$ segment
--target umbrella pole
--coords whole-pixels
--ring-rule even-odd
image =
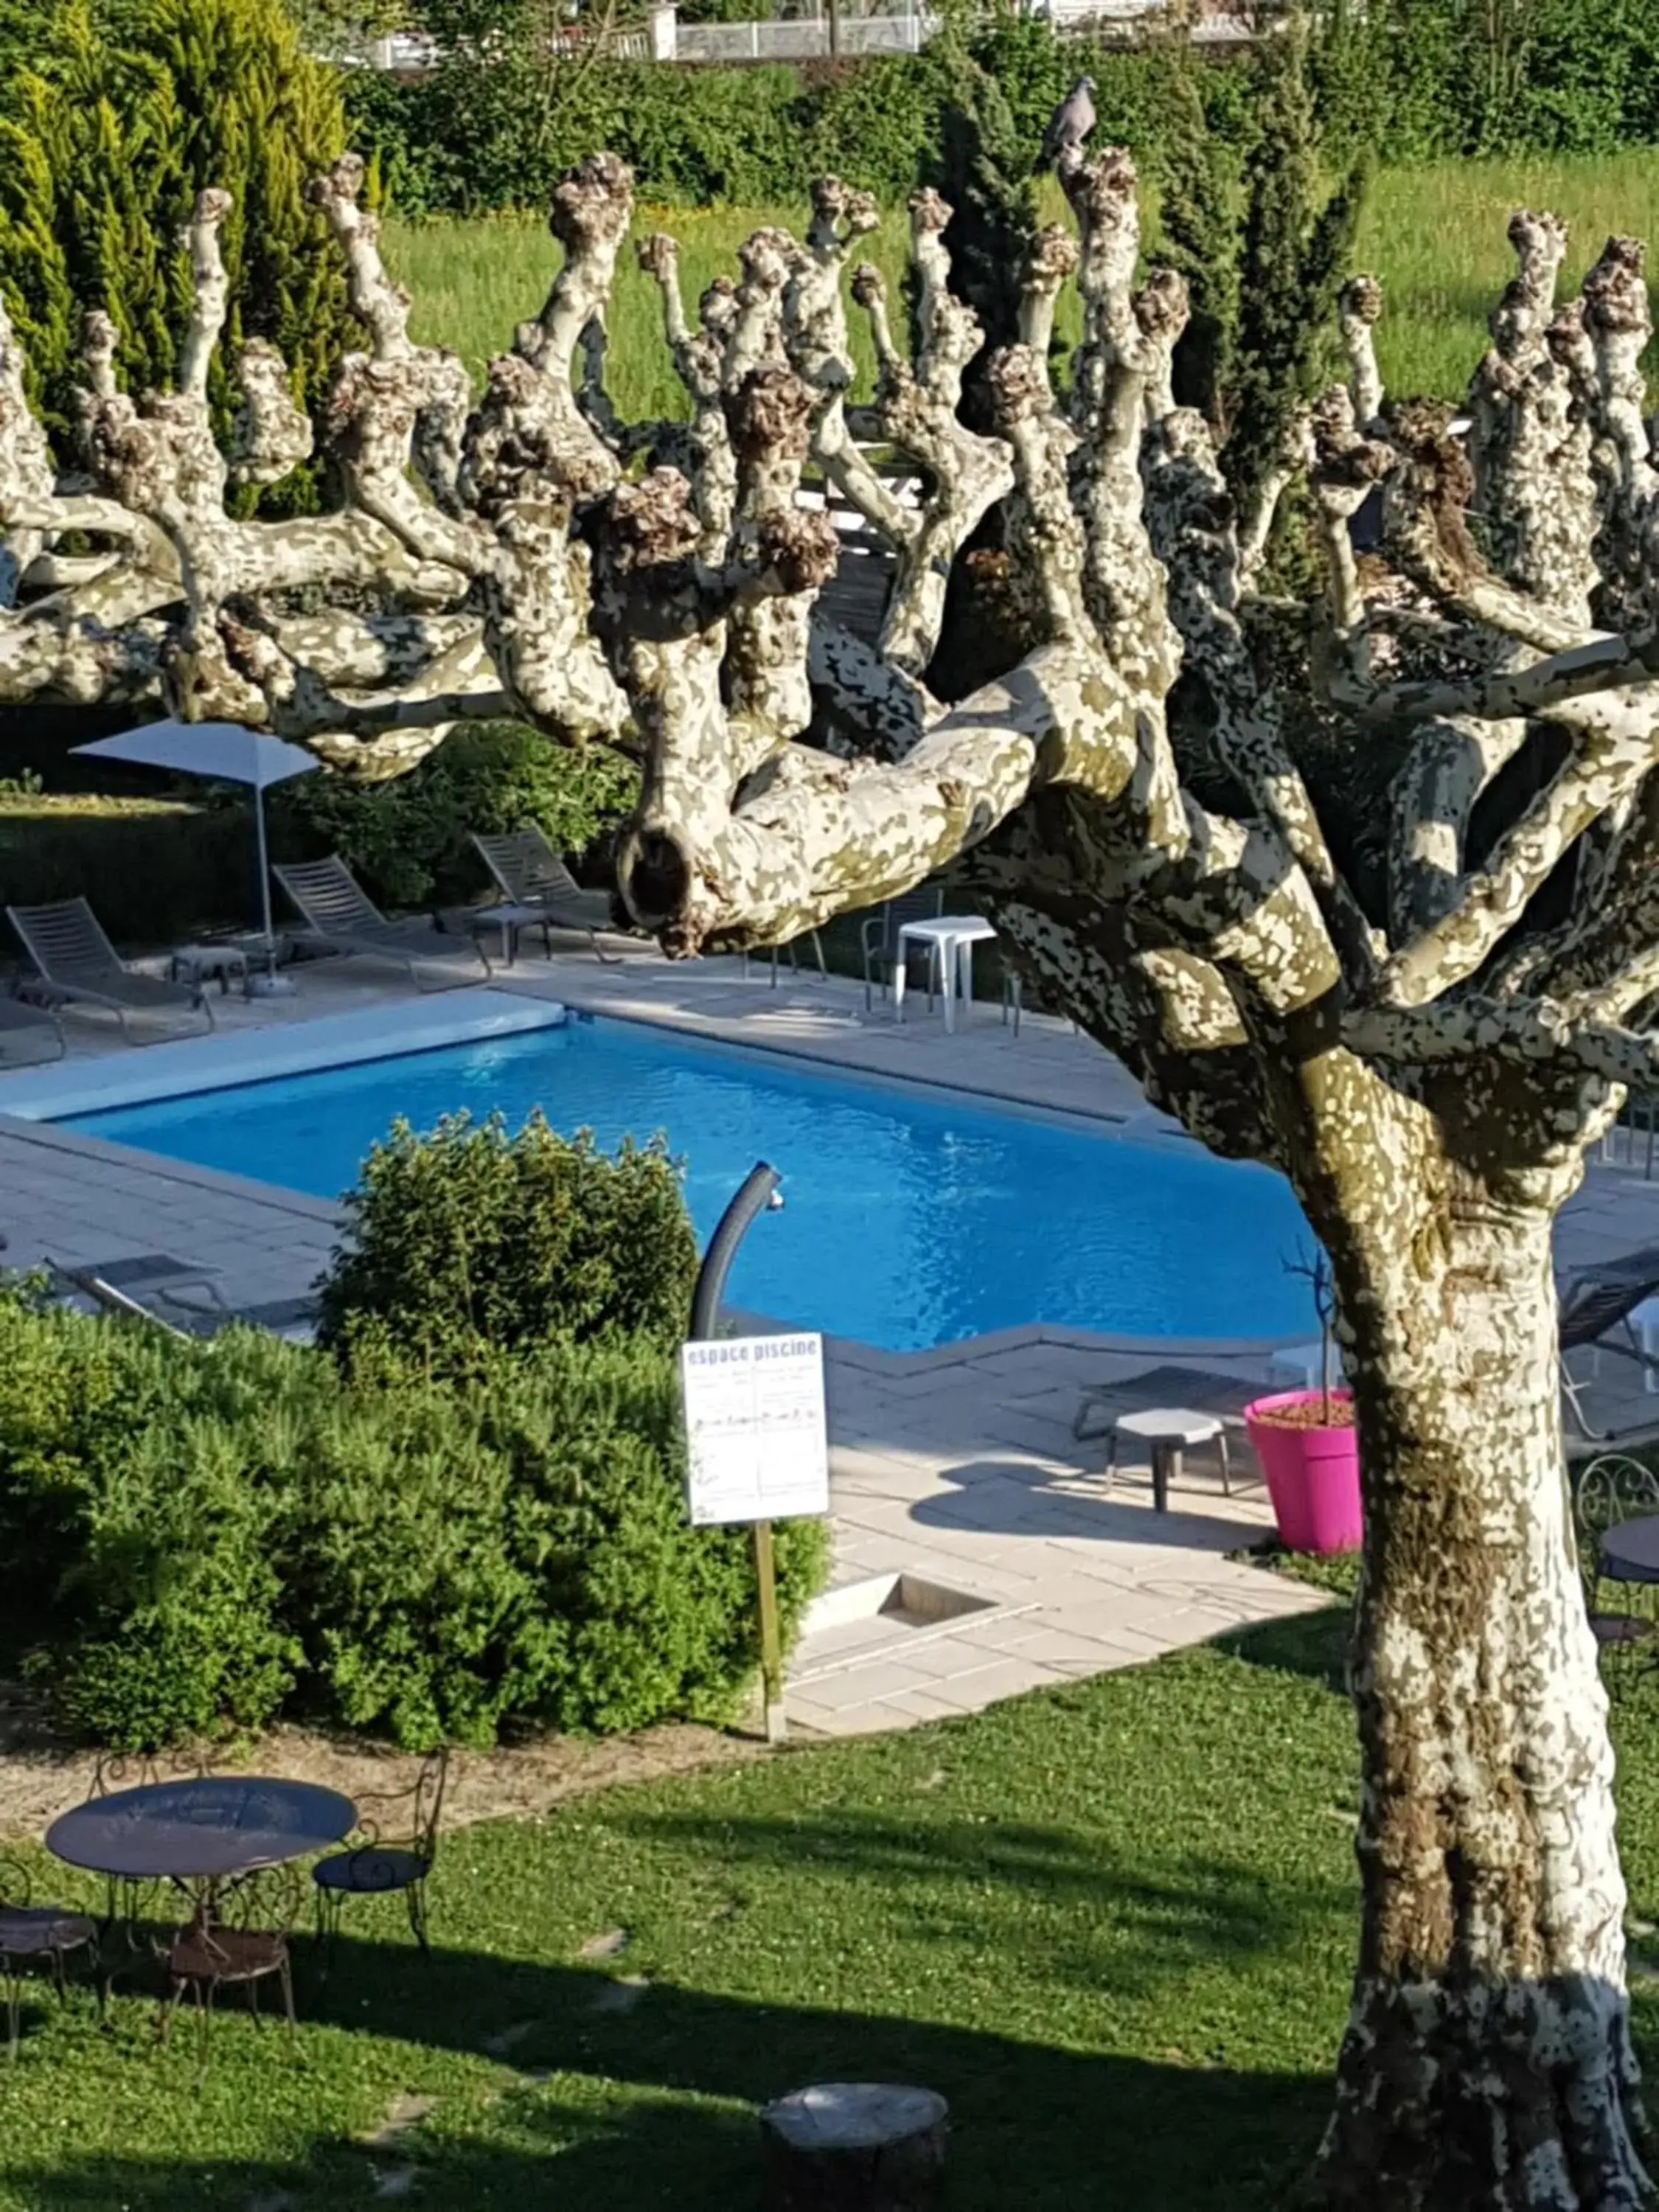
[[[268,974],[274,975],[276,969],[275,949],[263,787],[257,784],[254,787],[258,861]]]

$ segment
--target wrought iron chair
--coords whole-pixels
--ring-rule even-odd
[[[88,1796],[88,1802],[127,1790],[172,1782],[203,1779],[211,1771],[208,1753],[202,1746],[191,1744],[157,1752],[104,1752],[98,1756]],[[119,1926],[131,1930],[144,1917],[146,1905],[161,1885],[157,1878],[109,1875],[106,1877],[106,1905],[103,1925],[106,1939]]]
[[[198,2016],[198,2083],[206,2066],[216,1996],[222,1987],[244,1987],[254,2021],[259,2021],[258,1988],[263,1980],[276,1980],[290,2031],[296,2027],[289,1947],[290,1934],[304,1907],[304,1875],[293,1866],[260,1869],[227,1885],[216,1893],[213,1917],[199,1916],[173,1938],[162,1961],[169,1989],[157,2024],[160,2040],[167,2042],[175,2011],[185,1993],[189,1992]]]
[[[67,2001],[66,1959],[84,1953],[96,1971],[100,1961],[98,1925],[88,1917],[57,1905],[33,1905],[28,1870],[15,1859],[0,1857],[0,1981],[4,1984],[9,2060],[15,2062],[20,2042],[22,1978],[27,1969],[44,1965],[50,1969],[61,2001]],[[100,2021],[106,2010],[106,1985],[100,1974],[98,1987]]]
[[[446,1746],[424,1759],[413,1786],[405,1790],[359,1798],[358,1843],[318,1863],[313,1869],[319,1940],[330,1945],[337,1936],[345,1901],[349,1897],[403,1893],[411,1930],[423,1954],[429,1955],[425,1891],[436,1857],[449,1755]]]
[[[1659,1511],[1659,1474],[1643,1462],[1624,1453],[1604,1453],[1590,1462],[1577,1476],[1574,1490],[1574,1508],[1587,1614],[1599,1647],[1608,1653],[1626,1650],[1652,1637],[1659,1625],[1653,1617],[1627,1611],[1605,1612],[1600,1607],[1603,1581],[1602,1540],[1611,1529],[1627,1519]]]
[[[106,1752],[98,1756],[88,1797],[89,1801],[130,1790],[176,1781],[205,1779],[210,1770],[207,1752],[200,1746],[179,1746],[162,1752]]]

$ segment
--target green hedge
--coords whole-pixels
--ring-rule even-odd
[[[276,860],[312,858],[338,850],[383,905],[410,909],[461,903],[489,888],[468,835],[539,824],[558,849],[578,859],[591,853],[602,872],[607,840],[634,803],[638,771],[620,756],[598,746],[580,756],[555,745],[521,725],[504,722],[460,727],[414,772],[387,785],[355,786],[326,771],[276,789],[268,801],[271,851]],[[258,915],[252,815],[246,793],[228,787],[215,797],[174,800],[127,799],[87,794],[0,791],[0,905],[39,903],[86,894],[115,942],[139,949],[180,942],[207,927],[252,927]]]
[[[792,67],[671,67],[647,63],[596,65],[581,72],[547,106],[543,81],[531,71],[458,64],[399,81],[368,70],[351,72],[345,87],[355,143],[376,157],[392,204],[404,215],[543,206],[560,170],[601,144],[628,159],[646,198],[684,204],[761,204],[799,199],[812,176],[830,169],[894,204],[936,172],[954,80],[945,55],[931,49],[917,56]],[[972,53],[998,77],[1034,154],[1052,107],[1085,63],[1095,76],[1103,139],[1154,146],[1169,63],[1163,52],[1083,52],[1034,21],[1010,19],[972,41]],[[1205,72],[1215,127],[1235,131],[1249,110],[1236,66]]]
[[[551,1344],[451,1386],[386,1355],[345,1375],[329,1356],[237,1330],[207,1346],[35,1305],[15,1285],[0,1289],[0,1553],[9,1563],[4,1657],[47,1688],[60,1722],[85,1740],[125,1748],[262,1727],[281,1715],[386,1732],[410,1748],[448,1739],[487,1744],[510,1722],[577,1731],[632,1729],[665,1717],[728,1718],[757,1662],[752,1562],[747,1531],[692,1529],[686,1522],[677,1377],[672,1352],[642,1340]],[[823,1570],[824,1534],[816,1522],[780,1530],[781,1598],[791,1629]]]
[[[811,176],[830,168],[893,204],[936,173],[951,77],[939,52],[792,67],[672,67],[646,63],[601,65],[549,77],[524,64],[514,20],[532,0],[488,0],[511,56],[507,64],[453,64],[400,82],[366,69],[349,73],[345,92],[356,143],[377,155],[392,202],[406,215],[543,206],[557,171],[602,144],[628,159],[647,199],[695,204],[798,202]],[[1537,0],[1494,9],[1484,0],[1328,0],[1317,16],[1314,75],[1324,126],[1342,142],[1369,145],[1390,161],[1523,150],[1593,152],[1659,140],[1659,0]],[[1096,77],[1097,143],[1124,143],[1156,166],[1170,111],[1168,46],[1091,47],[1057,39],[1042,21],[1000,16],[970,38],[970,52],[996,79],[1034,155],[1052,106],[1083,67]],[[1237,55],[1210,60],[1202,73],[1210,129],[1239,143],[1250,137],[1254,106],[1249,59]],[[434,19],[477,1],[425,0]]]
[[[0,797],[0,904],[34,904],[86,895],[114,941],[138,948],[182,941],[205,926],[231,922],[251,926],[256,917],[258,896],[252,822],[246,805],[217,807],[181,803],[27,794]]]

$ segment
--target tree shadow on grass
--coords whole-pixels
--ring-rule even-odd
[[[1347,1605],[1334,1604],[1314,1612],[1265,1621],[1238,1631],[1228,1631],[1211,1639],[1217,1650],[1259,1667],[1294,1674],[1321,1684],[1340,1695],[1347,1695],[1347,1669],[1352,1629],[1352,1610]]]
[[[639,1829],[705,1869],[689,1890],[707,1899],[710,1931],[751,1892],[811,1867],[840,1893],[813,1952],[811,1928],[780,1926],[769,1942],[793,1957],[696,1939],[682,1950],[715,1978],[754,1972],[813,2002],[643,1978],[629,1987],[630,1956],[591,1966],[443,1945],[425,1960],[405,1942],[378,1941],[373,1905],[326,1957],[308,1937],[295,1946],[301,2030],[297,2045],[227,2014],[208,2062],[217,2090],[269,2106],[254,2140],[296,2144],[292,2161],[63,2156],[27,2169],[0,2137],[0,2207],[27,2212],[330,2212],[368,2204],[387,2182],[441,2212],[746,2212],[757,2203],[756,2108],[814,2080],[878,2079],[927,2084],[948,2099],[954,2116],[951,2212],[1081,2212],[1119,2203],[1142,2212],[1279,2212],[1316,2147],[1329,2093],[1323,2075],[1235,2068],[1229,2058],[1257,2045],[1260,1960],[1298,1956],[1335,1900],[1330,1884],[1280,1884],[1243,1866],[1164,1854],[1153,1863],[1041,1825],[817,1809],[809,1821],[641,1814]],[[204,2130],[153,2050],[147,2012],[124,2006],[109,2063],[155,2081],[150,2139],[204,2142]],[[350,2081],[371,2069],[378,2081],[440,2100],[430,2118],[384,2147],[345,2140]],[[1000,1961],[1030,1998],[1000,2033],[978,2025],[979,1971],[992,1990]],[[34,2055],[50,2064],[56,2013],[42,2010]]]
[[[591,1978],[568,1973],[544,1982],[541,2051],[520,2063],[551,2078],[507,2077],[494,2104],[446,2116],[384,2148],[325,2137],[294,2161],[65,2156],[48,2167],[9,2167],[9,2203],[36,2212],[329,2212],[392,2195],[444,2212],[749,2212],[759,2203],[756,2109],[767,2097],[814,2079],[893,2079],[935,2086],[952,2106],[951,2212],[1079,2212],[1119,2203],[1142,2212],[1279,2212],[1313,2152],[1329,2095],[1325,2082],[1286,2075],[1188,2068],[1039,2048],[971,2032],[849,2014],[778,2011],[658,1988],[634,2017],[635,2036],[591,2051],[575,2023],[591,2020]],[[709,2075],[729,2083],[733,2036],[749,2046],[749,2094],[713,2104],[695,2085]],[[562,2053],[581,2075],[559,2069]]]

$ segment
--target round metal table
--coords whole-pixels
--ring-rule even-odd
[[[1631,1583],[1659,1584],[1659,1516],[1650,1515],[1614,1524],[1601,1538],[1600,1573],[1605,1579]]]
[[[285,1863],[325,1849],[343,1839],[356,1825],[356,1808],[346,1796],[319,1785],[264,1777],[209,1777],[137,1787],[90,1801],[61,1815],[46,1832],[46,1847],[64,1863],[120,1881],[169,1881],[183,1887],[205,1886],[197,1910],[210,1903],[214,1887],[240,1875]]]

